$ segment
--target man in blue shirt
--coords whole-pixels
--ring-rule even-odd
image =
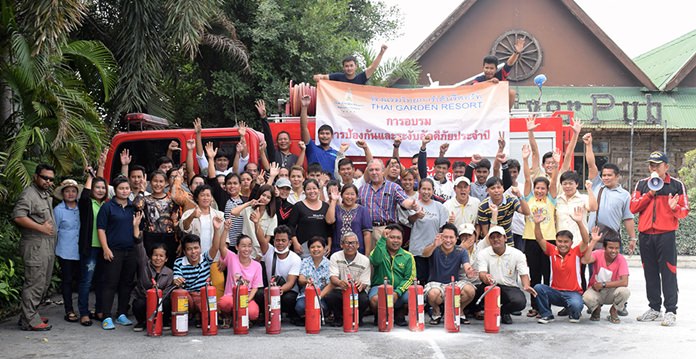
[[[318,146],[311,138],[308,126],[308,120],[307,111],[310,101],[310,96],[304,95],[301,100],[302,105],[300,121],[302,141],[306,143],[306,155],[308,163],[319,163],[324,171],[330,173],[334,173],[334,167],[338,151],[330,146],[333,135],[333,130],[331,126],[325,124],[319,127],[317,138],[320,141]]]
[[[357,64],[356,59],[353,55],[345,57],[342,62],[343,68],[343,73],[318,74],[313,76],[314,81],[318,82],[321,80],[329,80],[345,82],[362,85],[366,84],[369,78],[372,76],[379,65],[383,56],[387,49],[387,45],[383,44],[378,55],[365,71],[360,73],[356,74]]]

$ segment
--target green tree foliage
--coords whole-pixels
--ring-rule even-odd
[[[210,92],[204,95],[203,103],[191,96],[186,105],[177,104],[188,109],[197,108],[206,126],[216,125],[225,126],[234,125],[235,119],[254,123],[257,116],[252,104],[255,98],[267,99],[270,112],[279,112],[274,105],[279,98],[288,98],[288,83],[310,82],[313,74],[341,71],[341,61],[344,56],[364,52],[365,44],[376,38],[385,38],[397,33],[400,16],[397,9],[387,7],[380,1],[356,0],[314,0],[306,1],[286,0],[228,1],[223,8],[227,16],[236,24],[239,39],[248,45],[251,71],[246,73],[240,65],[204,50],[196,61],[196,67]],[[397,64],[384,61],[384,68],[379,70],[379,74],[389,73],[388,68],[398,68]],[[166,91],[171,96],[186,100],[186,96],[177,96],[178,88],[169,87]],[[177,118],[187,127],[191,118]]]
[[[694,149],[685,153],[681,168],[678,170],[679,178],[684,184],[687,189],[688,194],[690,198],[695,198],[696,194],[696,149]]]

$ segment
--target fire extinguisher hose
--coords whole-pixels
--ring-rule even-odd
[[[497,284],[496,282],[492,282],[490,286],[481,296],[477,301],[476,304],[478,306],[484,298],[493,288],[497,286]]]

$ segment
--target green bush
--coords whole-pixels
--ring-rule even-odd
[[[19,254],[19,247],[18,245],[20,236],[17,228],[14,224],[11,218],[10,208],[3,206],[0,210],[0,314],[1,319],[15,312],[18,308],[20,297],[20,293],[24,276],[24,271],[23,262]]]
[[[676,234],[677,255],[692,256],[696,255],[696,214],[693,210],[687,217],[681,220],[679,228]],[[622,239],[624,248],[628,248],[628,236],[626,235],[626,231],[622,231]],[[636,233],[638,230],[638,223],[636,217],[636,225],[635,223]],[[639,254],[638,246],[636,246],[636,254]]]

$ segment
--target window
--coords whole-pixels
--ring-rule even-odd
[[[166,139],[152,139],[131,141],[122,143],[116,150],[113,157],[111,177],[114,178],[119,174],[121,170],[120,155],[124,149],[128,149],[131,157],[130,166],[139,165],[145,167],[147,176],[157,168],[156,163],[159,158],[167,155],[167,150],[171,141],[176,141],[181,149],[182,145],[178,139],[174,138]],[[172,159],[175,165],[180,163],[180,153],[174,153]]]
[[[584,183],[586,179],[590,179],[588,176],[588,167],[585,160],[585,145],[582,141],[578,141],[574,151],[574,170],[581,176],[581,182],[578,187],[578,189],[585,189]],[[593,149],[597,168],[599,169],[609,161],[610,151],[609,141],[603,140],[604,141],[593,140]]]

